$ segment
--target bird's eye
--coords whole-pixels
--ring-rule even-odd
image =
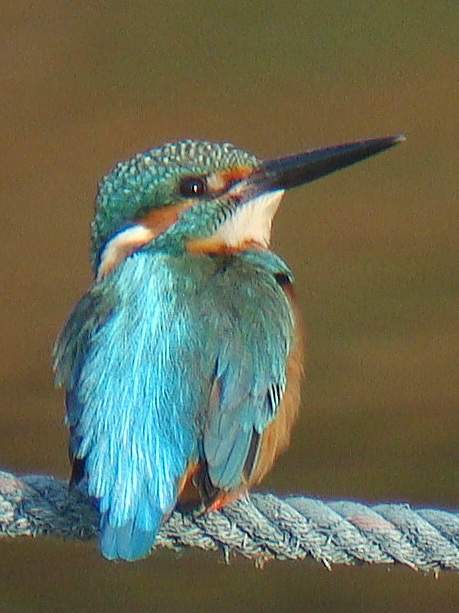
[[[180,183],[179,189],[182,196],[189,197],[197,197],[201,196],[206,193],[207,189],[206,181],[204,178],[195,176],[189,176],[183,178]]]

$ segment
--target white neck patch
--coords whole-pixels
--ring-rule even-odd
[[[112,272],[122,261],[128,257],[135,251],[145,245],[154,238],[154,234],[151,229],[139,224],[131,226],[115,235],[106,245],[103,250],[100,258],[100,262],[96,276],[98,282]]]
[[[212,237],[212,239],[216,239],[227,246],[236,248],[240,245],[246,242],[255,242],[265,247],[269,246],[271,235],[272,220],[277,210],[285,190],[279,190],[277,191],[264,193],[248,201],[240,206],[233,215],[220,226]]]

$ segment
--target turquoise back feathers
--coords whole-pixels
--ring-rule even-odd
[[[235,254],[193,255],[178,247],[174,234],[191,236],[195,228],[201,235],[218,225],[224,200],[208,198],[197,212],[188,216],[185,229],[168,228],[161,236],[125,257],[109,275],[97,281],[76,307],[57,341],[55,352],[56,380],[67,389],[67,419],[70,430],[70,453],[73,460],[73,480],[96,501],[101,515],[101,549],[105,558],[134,560],[149,553],[162,522],[176,505],[184,476],[189,466],[201,466],[200,489],[204,504],[210,504],[220,492],[237,491],[249,481],[264,430],[274,419],[287,384],[286,365],[293,341],[294,322],[290,303],[278,279],[291,281],[290,269],[270,251],[254,249]],[[256,157],[227,145],[186,141],[152,150],[118,165],[100,184],[92,230],[92,259],[96,270],[106,244],[155,208],[162,210],[182,199],[178,187],[181,177],[256,165]]]
[[[275,277],[291,275],[281,260],[272,254],[249,253],[229,261],[216,258],[176,257],[160,254],[141,253],[130,258],[102,284],[108,287],[94,287],[76,308],[61,336],[56,349],[56,367],[59,380],[68,389],[67,404],[71,456],[84,461],[83,473],[76,476],[83,481],[88,494],[97,500],[101,514],[101,545],[103,554],[110,559],[135,559],[148,554],[163,520],[176,504],[181,479],[189,464],[205,462],[212,487],[226,491],[239,488],[247,477],[243,472],[253,438],[258,439],[274,417],[286,385],[286,364],[293,339],[293,316],[287,299]],[[216,379],[220,386],[218,403],[209,402]]]
[[[313,151],[266,162],[228,144],[184,141],[153,149],[117,165],[100,184],[92,230],[91,256],[95,277],[93,285],[76,306],[55,344],[56,383],[65,387],[72,465],[72,485],[80,487],[94,500],[100,513],[100,547],[105,558],[135,560],[149,554],[162,524],[177,504],[213,511],[227,503],[261,480],[288,442],[299,404],[302,352],[301,334],[289,267],[270,250],[271,224],[284,191],[371,156],[402,141],[402,136],[362,141]]]

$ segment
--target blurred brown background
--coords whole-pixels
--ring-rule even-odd
[[[459,5],[455,0],[265,2],[51,2],[3,3],[0,27],[1,69],[1,188],[2,192],[0,330],[2,349],[0,356],[0,466],[17,471],[68,474],[61,393],[53,390],[49,356],[53,340],[69,310],[89,283],[88,230],[97,179],[117,160],[167,140],[184,137],[229,140],[266,158],[310,147],[405,131],[409,140],[397,149],[288,195],[275,222],[275,247],[293,266],[309,335],[308,374],[301,419],[292,447],[265,482],[264,489],[376,501],[403,500],[420,505],[458,507],[459,416],[458,157]],[[26,540],[0,543],[0,611],[187,611],[451,611],[459,609],[459,578],[453,575],[423,576],[401,568],[336,568],[331,574],[315,563],[276,563],[261,571],[238,559],[227,568],[215,555],[157,553],[149,559],[132,565],[105,563],[93,544]]]

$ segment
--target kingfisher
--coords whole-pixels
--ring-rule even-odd
[[[66,390],[66,418],[70,433],[71,486],[80,488],[96,503],[100,518],[100,549],[107,559],[135,560],[149,555],[161,526],[175,508],[215,511],[236,500],[262,479],[288,444],[299,407],[303,357],[302,325],[293,287],[293,274],[287,264],[270,249],[272,222],[284,192],[388,149],[405,139],[400,135],[353,142],[266,161],[228,143],[185,140],[153,148],[115,166],[100,182],[91,232],[92,285],[77,304],[55,343],[54,356],[55,382]]]

